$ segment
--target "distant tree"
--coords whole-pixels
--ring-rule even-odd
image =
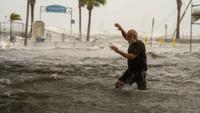
[[[13,13],[10,15],[10,42],[13,42],[15,40],[12,35],[12,30],[13,22],[17,20],[21,20],[21,18],[19,14]]]
[[[176,38],[179,39],[180,39],[180,17],[181,11],[182,1],[180,0],[176,0],[177,4],[177,21],[176,34]]]
[[[88,10],[89,16],[88,14],[89,18],[88,16],[88,21],[87,36],[87,41],[89,41],[90,37],[90,33],[91,23],[91,19],[92,11],[94,7],[100,7],[101,5],[105,5],[106,4],[106,0],[84,0],[84,4],[85,4]]]

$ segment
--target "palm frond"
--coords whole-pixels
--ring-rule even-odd
[[[100,5],[105,5],[106,4],[106,0],[83,0],[84,2],[83,3],[88,6],[93,7],[100,7]]]
[[[13,21],[17,20],[21,20],[21,18],[19,14],[13,13],[10,15],[10,20]]]
[[[98,3],[102,5],[105,5],[106,4],[106,0],[96,0],[97,2]]]
[[[79,0],[79,5],[82,7],[86,6],[85,5],[86,0]]]

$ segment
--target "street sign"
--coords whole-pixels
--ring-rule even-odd
[[[67,9],[66,7],[59,5],[51,5],[46,7],[46,12],[50,12],[59,13],[66,13]]]

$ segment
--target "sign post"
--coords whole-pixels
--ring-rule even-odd
[[[67,7],[59,5],[52,5],[48,6],[40,6],[40,22],[42,18],[41,15],[42,17],[42,12],[55,13],[61,13],[70,14],[70,32],[72,35],[72,24],[76,23],[75,22],[72,18],[72,7]]]

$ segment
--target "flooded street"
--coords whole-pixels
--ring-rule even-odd
[[[200,7],[200,0],[125,0],[127,1],[119,0],[1,0],[0,9],[0,113],[200,113],[200,25]],[[124,84],[122,81],[133,85]],[[125,73],[129,66],[129,70]]]
[[[126,64],[126,60],[113,52],[108,47],[95,49],[65,48],[39,49],[10,49],[0,50],[0,113],[199,113],[200,109],[200,50],[197,44],[195,47],[195,51],[192,53],[188,53],[187,45],[178,44],[176,48],[172,49],[167,46],[162,48],[154,47],[154,49],[148,48],[147,50],[148,62],[147,82],[148,90],[144,91],[137,90],[136,85],[126,86],[121,90],[113,88],[115,81],[120,77],[127,67]],[[125,51],[126,46],[122,45]]]

